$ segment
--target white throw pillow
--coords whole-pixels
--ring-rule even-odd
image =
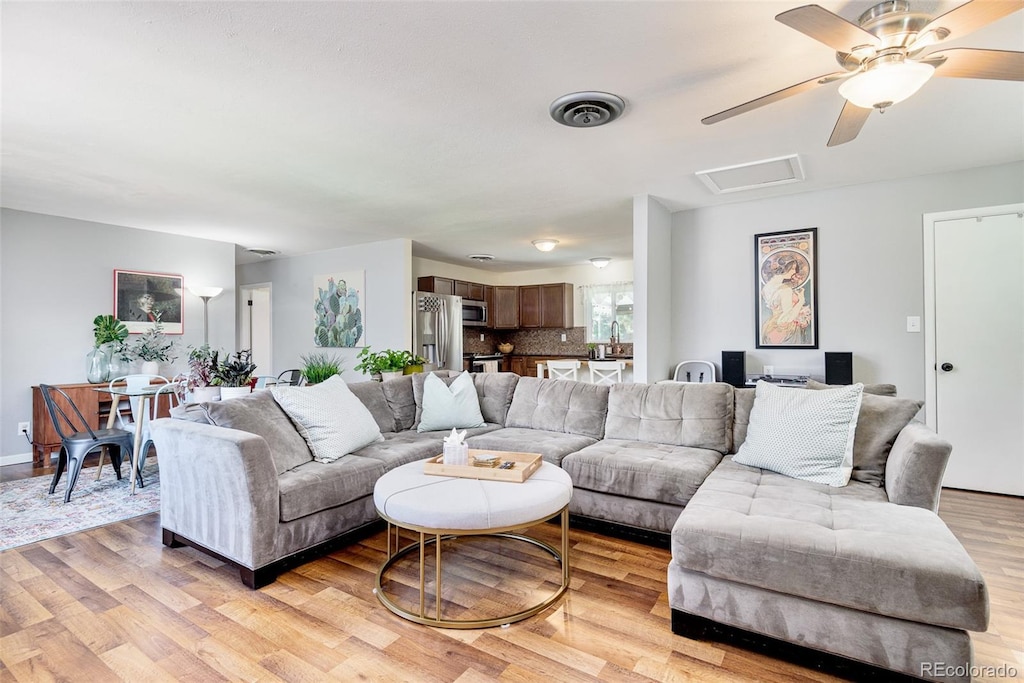
[[[464,371],[448,385],[436,375],[430,374],[424,379],[423,390],[422,413],[417,431],[422,432],[464,428],[481,427],[485,425],[480,408],[478,395],[471,374]]]
[[[272,387],[273,396],[292,421],[309,446],[315,460],[324,463],[329,463],[374,442],[383,440],[379,427],[370,412],[348,387],[340,376],[336,375],[319,384],[297,387],[292,386]]]
[[[760,380],[757,384],[746,437],[734,458],[734,462],[773,471],[792,477],[839,487],[846,486],[852,473],[854,436],[863,392],[863,384],[819,391],[778,387]]]

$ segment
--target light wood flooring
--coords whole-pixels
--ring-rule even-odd
[[[0,553],[0,681],[139,681],[180,680],[323,681],[327,680],[432,681],[830,681],[827,675],[729,646],[690,640],[671,634],[665,580],[669,551],[576,530],[571,532],[572,586],[565,599],[547,611],[506,628],[460,631],[417,626],[388,612],[372,594],[375,573],[386,555],[384,532],[286,573],[267,588],[251,592],[240,583],[237,571],[190,548],[168,549],[161,545],[158,513]],[[941,513],[982,569],[991,592],[992,618],[989,632],[974,636],[977,665],[1024,667],[1024,500],[948,490],[943,496]],[[540,555],[485,543],[460,548],[445,565],[459,580],[447,580],[442,592],[447,615],[469,608],[498,609],[545,594],[557,580],[557,569]],[[408,567],[395,569],[394,586],[418,586],[418,576]],[[544,523],[531,532],[557,546],[559,527]]]

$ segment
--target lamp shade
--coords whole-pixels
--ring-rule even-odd
[[[599,269],[603,269],[609,264],[612,259],[608,257],[595,257],[588,260],[595,267]]]
[[[560,241],[553,239],[538,239],[531,242],[537,249],[543,252],[551,252]]]
[[[933,75],[935,69],[931,65],[912,61],[879,64],[843,82],[839,88],[840,95],[853,104],[862,108],[876,108],[883,109],[908,98],[920,89]]]
[[[194,295],[201,298],[212,298],[217,296],[223,292],[223,288],[211,286],[201,286],[197,287],[189,286],[188,289]]]

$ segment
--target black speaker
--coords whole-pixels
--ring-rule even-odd
[[[825,383],[832,385],[848,385],[853,383],[853,355],[849,352],[825,352]]]
[[[744,387],[746,384],[745,361],[745,351],[722,351],[722,381],[737,387]]]

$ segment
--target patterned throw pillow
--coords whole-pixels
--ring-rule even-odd
[[[352,392],[340,376],[335,375],[320,384],[299,387],[291,386],[271,388],[274,398],[295,424],[299,432],[307,442],[315,460],[324,463],[330,463],[371,443],[383,440],[380,429],[370,412]]]
[[[792,477],[839,487],[848,484],[852,471],[854,438],[863,392],[863,384],[820,391],[807,391],[802,389],[778,387],[760,380],[756,385],[755,396],[745,440],[734,458],[737,463],[769,470]]]
[[[444,380],[432,374],[426,376],[423,385],[423,401],[421,418],[417,428],[418,432],[445,430],[455,428],[464,428],[483,427],[485,423],[480,410],[479,399],[471,374],[464,371],[448,385]]]

